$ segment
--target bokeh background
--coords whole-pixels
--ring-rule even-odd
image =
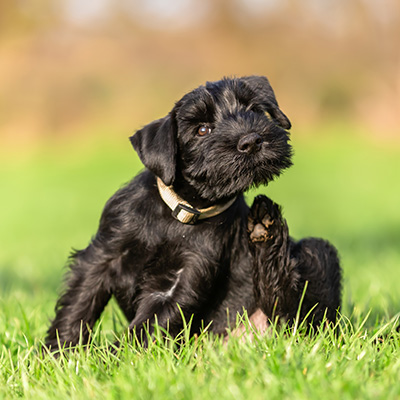
[[[317,125],[327,126],[328,122],[355,124],[369,134],[376,134],[380,140],[396,137],[400,123],[400,3],[395,0],[186,0],[89,0],[84,2],[76,0],[0,1],[1,62],[0,67],[1,108],[0,128],[2,141],[26,145],[41,139],[50,141],[107,131],[123,135],[137,126],[166,112],[177,97],[206,80],[215,80],[225,75],[267,74],[276,90],[280,101],[294,122],[296,131],[309,131]]]
[[[351,317],[372,311],[374,318],[388,318],[400,310],[398,286],[400,255],[400,3],[396,0],[24,0],[17,1],[0,0],[0,270],[1,322],[10,329],[4,343],[17,338],[20,329],[30,341],[43,336],[59,289],[65,263],[71,247],[83,248],[94,233],[103,204],[121,184],[127,181],[142,168],[127,139],[139,127],[166,114],[184,93],[208,80],[217,80],[224,76],[259,74],[268,75],[282,108],[292,121],[292,140],[295,151],[294,166],[269,187],[248,193],[249,203],[256,192],[264,192],[283,205],[293,236],[324,236],[337,245],[341,254],[345,278],[343,312]]]

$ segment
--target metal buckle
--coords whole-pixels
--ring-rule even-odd
[[[183,223],[190,224],[195,224],[201,214],[201,212],[195,209],[180,203],[176,207],[172,212],[172,216],[179,221]],[[178,218],[178,214],[183,210],[187,213],[191,214],[191,219],[188,221],[183,222]]]

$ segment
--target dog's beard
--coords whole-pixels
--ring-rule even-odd
[[[264,141],[260,150],[253,154],[240,153],[237,149],[237,142],[232,140],[232,135],[227,135],[226,141],[220,135],[217,141],[207,144],[208,151],[202,152],[200,157],[194,157],[182,168],[185,172],[184,177],[197,191],[200,197],[209,201],[214,202],[234,196],[244,192],[250,188],[267,184],[282,173],[282,171],[291,166],[291,147],[288,143],[288,137],[284,135],[279,135],[268,141]]]

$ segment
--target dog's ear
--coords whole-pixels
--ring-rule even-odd
[[[285,114],[281,111],[279,107],[273,90],[267,78],[263,76],[249,76],[242,78],[242,79],[260,99],[267,111],[275,122],[280,126],[285,129],[290,129],[291,125],[290,121]]]
[[[172,111],[170,114],[145,126],[130,137],[131,143],[138,154],[143,164],[163,181],[169,187],[175,179],[177,146],[176,141],[176,124]]]

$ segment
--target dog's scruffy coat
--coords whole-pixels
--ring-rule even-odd
[[[48,331],[46,346],[56,349],[59,343],[69,345],[88,340],[90,330],[113,294],[129,322],[129,330],[138,332],[146,344],[147,336],[143,334],[143,327],[147,322],[150,335],[155,321],[174,336],[183,328],[182,315],[187,321],[193,316],[192,328],[194,332],[211,322],[210,330],[217,333],[224,333],[229,323],[233,323],[237,313],[246,309],[250,314],[258,307],[253,288],[253,257],[250,250],[247,228],[249,210],[243,198],[243,192],[252,186],[266,184],[291,165],[291,148],[288,142],[289,121],[279,108],[273,91],[266,77],[251,77],[226,79],[201,86],[183,97],[166,117],[155,121],[136,132],[131,141],[146,169],[112,197],[105,206],[97,233],[87,248],[73,254],[65,292],[57,302],[56,315]],[[222,205],[234,200],[230,207],[218,215],[189,224],[178,221],[161,198],[157,185],[157,177],[194,208]]]

